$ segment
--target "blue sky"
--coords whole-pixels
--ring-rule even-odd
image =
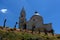
[[[26,11],[26,17],[28,21],[32,15],[33,16],[35,11],[38,11],[42,17],[43,17],[44,21],[45,24],[50,23],[52,23],[52,26],[55,31],[55,33],[60,34],[60,0],[0,0],[0,10],[2,9],[6,9],[8,10],[4,13],[0,11],[0,21],[0,25],[3,26],[4,19],[6,18],[7,19],[6,26],[11,27],[9,28],[13,28],[15,24],[16,21],[19,22],[19,18],[22,7],[24,7]],[[17,26],[18,28],[18,25]]]

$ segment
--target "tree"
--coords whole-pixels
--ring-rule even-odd
[[[45,35],[47,35],[47,31],[44,27],[44,31]]]
[[[35,26],[32,26],[32,33],[33,33]]]
[[[42,29],[38,28],[38,32],[40,35],[41,30]]]
[[[38,31],[40,35],[40,30],[38,30]]]
[[[16,21],[14,28],[16,31],[16,26],[18,23]]]
[[[51,31],[52,35],[54,35],[54,30],[52,28]]]
[[[24,29],[26,30],[26,23],[24,23],[23,28]]]
[[[5,18],[3,27],[5,27],[5,26],[7,19],[6,20]]]

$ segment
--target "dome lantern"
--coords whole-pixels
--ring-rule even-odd
[[[37,12],[36,11],[34,15],[41,15]]]

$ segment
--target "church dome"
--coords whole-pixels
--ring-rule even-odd
[[[31,17],[29,21],[36,23],[43,24],[43,18],[44,17],[40,16],[38,12],[34,12],[36,13]]]

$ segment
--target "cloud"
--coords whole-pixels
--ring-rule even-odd
[[[5,13],[9,10],[6,9],[2,9],[0,11],[3,13]]]

